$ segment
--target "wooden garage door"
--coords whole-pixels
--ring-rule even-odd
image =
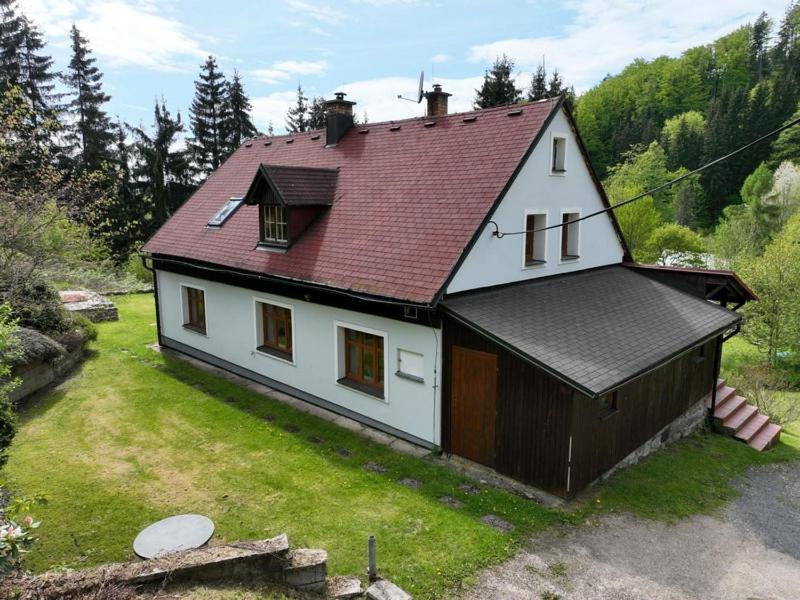
[[[452,354],[450,440],[450,452],[485,465],[494,466],[494,448],[497,380],[497,355],[453,345]]]

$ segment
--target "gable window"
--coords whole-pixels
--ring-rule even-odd
[[[553,136],[552,142],[551,173],[562,174],[566,172],[566,138],[562,137],[557,137]]]
[[[340,351],[339,360],[339,377],[337,382],[381,399],[385,398],[384,388],[385,372],[384,358],[385,354],[385,337],[376,333],[360,330],[345,326],[339,326],[338,331]]]
[[[614,391],[600,397],[598,403],[599,417],[604,418],[614,414],[618,409],[618,391]]]
[[[528,212],[525,216],[524,260],[523,267],[530,267],[545,264],[546,242],[546,231],[541,231],[546,225],[546,214]]]
[[[293,361],[293,325],[292,320],[293,312],[290,307],[256,300],[257,350],[288,361]]]
[[[261,241],[268,244],[277,244],[284,245],[288,243],[288,234],[287,227],[286,210],[284,206],[279,204],[264,204],[260,206],[261,216]]]
[[[183,318],[183,324],[184,328],[203,334],[207,333],[206,323],[205,294],[203,289],[187,286],[182,286]]]
[[[567,212],[562,213],[561,238],[561,249],[560,253],[562,261],[577,260],[579,257],[579,244],[580,222],[575,221],[580,218],[580,212]]]

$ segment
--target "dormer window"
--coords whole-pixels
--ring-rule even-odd
[[[335,197],[339,170],[310,167],[281,166],[260,164],[249,189],[244,198],[245,204],[258,206],[259,214],[259,245],[265,249],[278,248],[286,252],[306,229],[332,205]]]
[[[268,244],[284,245],[288,243],[288,231],[286,214],[286,210],[284,206],[277,204],[263,204],[260,206],[261,216],[261,242]]]

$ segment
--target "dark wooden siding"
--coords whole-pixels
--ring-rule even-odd
[[[574,393],[573,406],[574,419],[570,494],[580,490],[619,462],[709,393],[716,378],[715,355],[718,341],[712,340],[702,346],[703,358],[698,348],[678,357],[654,371],[620,388],[617,394],[618,411],[602,419],[599,402],[579,393]]]
[[[451,319],[444,319],[443,424],[443,448],[450,452],[450,387],[452,347],[457,346],[494,354],[498,357],[494,468],[499,472],[558,495],[566,495],[567,471],[567,457],[569,450],[569,436],[572,419],[572,389],[529,363]]]

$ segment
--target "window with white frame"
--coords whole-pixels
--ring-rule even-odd
[[[402,349],[398,349],[397,358],[397,368],[396,375],[403,378],[422,383],[424,382],[424,355],[414,352]]]
[[[256,300],[256,342],[258,351],[292,362],[294,349],[293,338],[293,309],[289,306],[260,300]]]
[[[288,231],[286,213],[285,207],[279,204],[263,204],[260,206],[261,216],[261,239],[262,243],[270,244],[285,245],[288,243]]]
[[[336,324],[338,350],[337,361],[338,368],[337,379],[338,383],[381,399],[385,399],[385,378],[386,335],[381,332],[344,324]]]
[[[205,292],[202,288],[182,285],[181,290],[183,313],[183,327],[192,331],[204,334],[207,334]]]
[[[552,141],[551,173],[562,174],[566,172],[566,145],[567,141],[565,137],[553,136]]]
[[[523,266],[528,267],[546,264],[546,231],[542,231],[546,226],[546,213],[529,211],[525,216],[525,221],[524,225],[525,229]]]
[[[580,212],[567,212],[562,213],[561,236],[561,261],[576,260],[579,258],[579,247],[580,223],[576,220],[580,218]]]

